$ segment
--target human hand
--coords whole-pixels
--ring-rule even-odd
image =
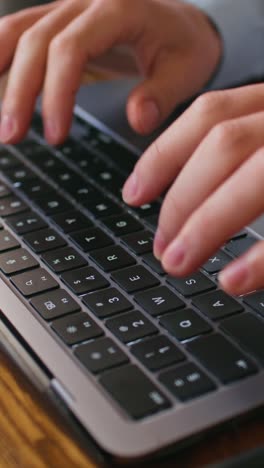
[[[160,259],[165,270],[173,276],[186,276],[202,265],[225,241],[264,212],[264,136],[263,132],[264,110],[264,84],[257,84],[230,90],[207,93],[198,98],[190,108],[149,148],[136,165],[123,190],[123,196],[126,202],[133,205],[141,205],[154,199],[170,187],[165,197],[160,213],[159,224],[154,243],[154,254]],[[219,275],[220,284],[229,293],[239,295],[264,287],[264,241],[260,241],[238,259],[230,263]]]
[[[128,118],[133,128],[140,133],[147,133],[155,129],[175,107],[180,102],[197,92],[209,79],[216,69],[221,53],[221,42],[217,32],[203,13],[191,5],[175,0],[60,0],[50,4],[25,10],[16,14],[5,17],[0,20],[0,43],[5,45],[1,47],[0,74],[12,63],[10,74],[2,106],[0,133],[0,140],[4,143],[15,143],[23,137],[29,126],[37,96],[43,87],[43,113],[45,136],[51,144],[58,144],[65,138],[70,126],[75,97],[81,81],[81,76],[87,62],[92,63],[116,46],[127,45],[134,55],[143,81],[132,93],[128,100],[127,107]]]

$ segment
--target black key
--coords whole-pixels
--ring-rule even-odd
[[[118,196],[121,191],[126,179],[125,177],[120,175],[117,171],[112,168],[108,168],[102,171],[95,172],[94,177],[97,182],[112,193]]]
[[[3,273],[8,275],[24,271],[25,270],[32,269],[38,266],[39,264],[31,254],[24,249],[17,249],[11,252],[0,254],[0,268],[3,272]]]
[[[229,263],[233,260],[233,259],[224,252],[220,250],[215,254],[211,257],[208,260],[202,267],[207,273],[212,274],[217,273],[221,270]]]
[[[185,305],[170,289],[164,286],[159,286],[161,287],[156,288],[136,294],[135,297],[136,302],[140,304],[147,312],[153,316],[158,316],[171,311],[184,307]]]
[[[130,293],[136,292],[145,289],[153,287],[158,285],[159,281],[147,270],[140,265],[136,265],[138,266],[133,266],[120,271],[114,272],[111,276],[113,280],[119,284],[121,288]]]
[[[59,249],[55,251],[48,252],[42,255],[42,258],[47,265],[56,273],[60,273],[66,271],[75,269],[87,265],[87,261],[74,249],[70,247],[64,247],[66,248]]]
[[[19,213],[26,211],[28,208],[26,204],[15,196],[9,196],[11,197],[2,198],[0,201],[0,216],[6,217]]]
[[[103,133],[98,132],[92,140],[89,134],[87,139],[89,146],[98,150],[112,160],[117,166],[123,170],[128,173],[132,171],[135,164],[137,160],[137,156],[133,152],[122,146],[111,138],[111,137]]]
[[[85,174],[94,179],[94,176],[100,172],[101,171],[105,171],[107,167],[106,163],[101,158],[97,156],[89,154],[89,159],[85,158],[87,157],[82,157],[75,162],[76,164]]]
[[[259,240],[253,237],[248,236],[246,237],[241,238],[234,240],[225,245],[226,249],[236,256],[239,256],[244,253],[250,248]]]
[[[36,297],[30,300],[31,304],[35,309],[45,320],[49,320],[78,311],[80,310],[80,306],[65,290],[61,289],[57,289]]]
[[[21,165],[7,171],[5,171],[5,176],[14,184],[18,184],[21,182],[27,181],[27,182],[32,179],[35,178],[35,173],[34,173],[28,168],[24,165]]]
[[[122,238],[122,242],[133,252],[138,255],[141,255],[150,252],[152,252],[153,248],[153,235],[151,232],[145,231],[139,231],[141,232],[134,233],[127,235]]]
[[[67,234],[87,228],[92,227],[92,222],[80,212],[76,210],[66,211],[65,213],[56,215],[52,217],[52,221],[57,225],[60,230]]]
[[[153,230],[156,230],[158,226],[159,216],[158,214],[154,214],[154,215],[149,216],[145,218],[145,220],[148,224]]]
[[[54,230],[50,229],[43,229],[43,230],[28,234],[27,233],[24,237],[25,242],[29,245],[29,247],[37,253],[41,253],[44,252],[61,247],[63,247],[66,243],[63,238],[58,235]]]
[[[47,227],[47,225],[38,215],[33,212],[26,212],[23,214],[17,215],[9,217],[7,220],[8,225],[18,234],[20,235],[32,232]]]
[[[181,341],[209,332],[212,330],[211,326],[194,311],[190,309],[185,309],[163,316],[160,320],[160,322],[170,333],[172,335]]]
[[[52,174],[50,176],[58,185],[59,187],[66,191],[68,191],[67,189],[71,187],[77,187],[81,185],[84,181],[83,178],[78,175],[71,169],[67,167],[65,167],[63,171],[56,171]]]
[[[105,288],[109,285],[108,281],[96,270],[92,267],[85,267],[80,269],[69,272],[67,272],[62,275],[62,279],[70,288],[76,294],[81,295],[90,292]]]
[[[264,322],[252,314],[246,313],[228,319],[222,322],[221,327],[225,332],[229,334],[244,348],[252,354],[264,364],[264,348],[263,344],[264,330]]]
[[[6,185],[1,182],[0,183],[0,199],[3,198],[7,197],[7,196],[11,195],[11,191],[8,189]]]
[[[110,217],[102,221],[106,227],[112,231],[116,236],[120,236],[135,232],[143,229],[143,226],[135,219],[131,216],[127,214],[119,215]]]
[[[115,203],[102,195],[98,196],[100,197],[94,197],[98,199],[91,200],[87,199],[82,201],[83,206],[89,210],[95,217],[99,219],[102,218],[119,213],[123,210]]]
[[[168,277],[167,279],[168,283],[180,292],[183,296],[187,297],[207,291],[215,288],[216,287],[214,283],[204,275],[200,271],[190,276],[184,278]]]
[[[121,315],[112,319],[106,320],[106,325],[122,342],[127,343],[147,336],[152,335],[158,332],[157,328],[147,319],[144,315],[137,311],[133,311]]]
[[[104,271],[109,272],[126,267],[127,267],[136,263],[135,259],[119,246],[113,246],[107,247],[103,249],[98,250],[90,254],[90,258],[98,264]]]
[[[92,373],[97,374],[108,369],[122,365],[128,363],[128,358],[125,354],[111,339],[107,338],[102,338],[86,344],[81,345],[76,348],[74,353],[84,366]]]
[[[165,275],[166,273],[163,268],[160,261],[157,260],[152,253],[148,253],[148,254],[143,255],[143,261],[155,272],[160,275]]]
[[[247,236],[248,234],[248,233],[247,229],[242,229],[242,230],[232,236],[231,239],[235,239]]]
[[[211,335],[193,340],[187,345],[188,350],[201,361],[202,364],[223,383],[227,383],[246,377],[251,374],[255,373],[257,369],[250,359],[245,356],[241,351],[228,341],[225,337],[218,334],[211,334]]]
[[[12,249],[20,247],[20,246],[19,242],[15,239],[9,231],[5,230],[1,230],[0,233],[0,252],[5,252]]]
[[[81,184],[79,186],[75,186],[67,187],[67,192],[76,200],[80,203],[87,201],[87,198],[91,198],[90,197],[95,195],[96,193],[99,194],[92,185],[87,182],[83,180]]]
[[[54,154],[50,153],[48,154],[47,154],[45,158],[41,157],[35,158],[34,160],[34,164],[36,164],[43,172],[49,174],[52,178],[52,176],[55,172],[64,171],[65,169],[65,164],[62,163]]]
[[[4,171],[4,172],[8,169],[14,168],[20,164],[20,161],[14,155],[10,153],[7,147],[5,148],[1,147],[0,156],[0,170]]]
[[[92,229],[87,229],[79,231],[71,235],[71,239],[79,248],[85,252],[88,252],[97,249],[101,248],[106,247],[113,244],[113,240],[108,236],[104,232],[98,228],[90,228]]]
[[[54,197],[56,193],[55,191],[51,186],[44,182],[40,179],[34,178],[36,179],[25,181],[27,182],[21,182],[19,186],[19,190],[21,191],[32,200],[38,199],[42,197],[44,193],[46,197],[47,194],[53,194]]]
[[[156,202],[151,203],[145,204],[137,208],[133,208],[133,212],[134,210],[138,215],[138,216],[142,218],[146,218],[153,215],[158,215],[158,214],[160,210],[160,204]]]
[[[248,295],[243,298],[243,302],[249,306],[257,312],[264,316],[264,291],[259,291]]]
[[[82,146],[72,139],[68,139],[64,144],[59,147],[59,149],[63,154],[65,156],[68,158],[82,170],[89,169],[89,167],[96,157],[88,150],[83,146]]]
[[[214,390],[216,386],[209,377],[194,364],[192,363],[187,363],[174,368],[159,375],[160,380],[169,390],[175,397],[182,401],[189,400]]]
[[[179,362],[184,360],[185,358],[184,354],[167,338],[164,336],[159,336],[151,338],[142,341],[136,344],[131,347],[131,351],[149,370],[155,371]]]
[[[243,306],[234,299],[226,294],[225,292],[219,290],[194,298],[191,302],[204,314],[210,318],[214,320],[220,319],[227,316],[243,311]]]
[[[37,142],[29,138],[27,138],[21,142],[16,144],[16,149],[23,154],[26,158],[31,160],[32,159],[39,156],[39,154],[42,158],[45,150],[47,154],[47,151],[44,146],[43,146]]]
[[[100,383],[110,394],[117,403],[134,419],[140,419],[167,408],[171,406],[166,397],[160,391],[136,366],[128,365],[106,372],[100,379]]]
[[[108,317],[128,310],[133,308],[132,304],[115,288],[108,288],[110,289],[103,290],[99,292],[89,294],[83,297],[83,301],[86,306],[95,314],[100,318]]]
[[[64,143],[57,148],[63,155],[73,160],[73,161],[77,158],[86,153],[86,149],[82,146],[79,145],[76,141],[71,138],[68,138]]]
[[[58,288],[58,284],[48,272],[42,268],[38,268],[15,276],[11,280],[16,287],[25,297],[29,297],[52,289]]]
[[[71,345],[94,338],[104,335],[102,329],[90,318],[88,314],[83,312],[79,312],[56,320],[52,323],[52,327],[55,331],[62,339],[66,344]]]
[[[48,216],[55,214],[60,213],[71,210],[72,209],[72,205],[63,198],[58,195],[52,196],[47,195],[45,198],[38,199],[34,200],[35,202],[42,211]]]

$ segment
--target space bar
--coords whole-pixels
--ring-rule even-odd
[[[264,321],[260,320],[255,316],[249,313],[246,313],[239,316],[233,317],[222,322],[221,326],[222,330],[230,335],[246,350],[254,356],[264,364],[264,348],[263,344],[264,330]]]

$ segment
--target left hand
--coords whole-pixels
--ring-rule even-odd
[[[202,265],[225,241],[264,212],[264,84],[257,84],[230,90],[207,93],[198,98],[188,110],[156,141],[150,147],[138,162],[123,191],[124,200],[131,205],[141,205],[154,199],[170,186],[162,206],[154,246],[154,254],[160,259],[165,270],[172,275],[186,276]],[[227,266],[218,277],[222,286],[229,293],[239,295],[264,287],[264,241],[260,241],[247,252]]]

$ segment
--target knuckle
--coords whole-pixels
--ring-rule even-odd
[[[98,5],[100,8],[102,7],[106,8],[112,12],[112,15],[119,17],[123,17],[126,16],[127,18],[128,11],[128,7],[130,10],[131,4],[131,0],[111,0],[111,2],[108,1],[110,0],[97,0]]]
[[[241,123],[236,120],[229,120],[216,125],[211,131],[210,137],[214,145],[218,147],[228,149],[234,150],[237,148],[241,148],[242,143],[246,137],[245,128]]]
[[[196,99],[193,105],[193,111],[201,115],[210,115],[213,113],[214,115],[223,113],[226,109],[228,104],[230,101],[229,93],[226,91],[212,91],[203,94]]]
[[[2,17],[0,20],[0,33],[4,36],[8,35],[16,30],[17,26],[17,22],[16,15],[9,15]]]
[[[78,49],[77,41],[75,37],[74,36],[70,36],[63,33],[60,33],[51,41],[49,50],[52,55],[59,56],[63,55],[72,58],[74,57],[75,53]]]
[[[25,48],[32,47],[32,45],[36,44],[37,38],[36,32],[35,28],[30,28],[24,32],[21,36],[18,43],[18,48],[24,49]]]

